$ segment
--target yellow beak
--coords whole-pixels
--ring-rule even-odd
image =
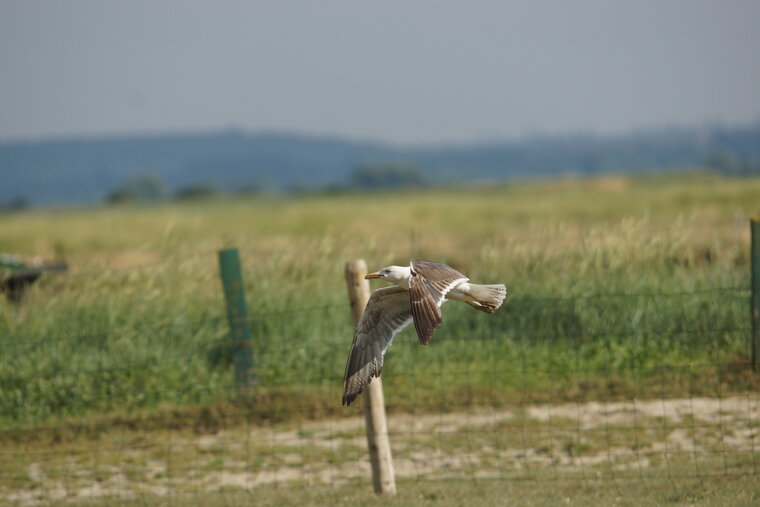
[[[382,278],[382,276],[377,272],[373,273],[370,273],[365,276],[365,279],[375,279]]]

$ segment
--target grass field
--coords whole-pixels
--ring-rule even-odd
[[[37,472],[34,448],[61,453],[88,442],[141,437],[146,445],[187,437],[184,432],[206,433],[252,425],[351,420],[361,409],[340,407],[341,378],[353,331],[342,272],[346,260],[364,257],[371,269],[417,257],[445,261],[481,283],[506,282],[510,292],[503,309],[490,316],[451,303],[444,308],[444,323],[428,347],[420,348],[412,329],[398,335],[387,356],[383,377],[390,415],[468,413],[476,409],[521,410],[533,404],[709,397],[751,399],[760,381],[749,369],[749,217],[760,215],[760,180],[694,174],[545,182],[390,194],[321,195],[89,209],[40,210],[0,216],[0,251],[50,256],[61,247],[72,269],[66,274],[47,277],[33,287],[21,305],[0,302],[0,424],[4,451],[19,457],[9,469],[1,488],[33,488],[34,477],[68,477],[64,490],[75,492],[91,473],[112,477],[107,458],[100,470],[70,461]],[[240,249],[254,334],[258,387],[245,400],[235,399],[223,297],[218,277],[217,250],[233,246]],[[757,499],[758,489],[705,491],[709,478],[678,490],[670,480],[643,493],[633,479],[599,491],[592,484],[559,481],[549,501],[625,505],[629,493],[647,494],[652,503],[732,500],[749,504]],[[504,482],[484,480],[471,487],[485,503],[508,493],[531,502],[531,481]],[[460,498],[446,481],[415,487],[417,502]],[[341,499],[369,500],[344,486],[309,492],[332,504]],[[162,475],[141,465],[154,457],[137,454],[133,473],[162,488]],[[303,501],[294,492],[269,491],[271,503]],[[550,445],[544,452],[559,456],[575,451]],[[214,474],[213,458],[193,467]],[[738,457],[744,464],[757,458],[753,449]],[[228,448],[220,459],[245,461]],[[671,434],[647,437],[654,448]],[[523,448],[541,449],[542,442],[522,442]],[[234,490],[220,501],[236,504]],[[357,459],[348,445],[344,459]],[[745,477],[730,478],[744,488]],[[673,468],[694,466],[688,459]],[[192,500],[204,503],[201,491]],[[716,423],[710,435],[725,427]]]
[[[0,216],[1,251],[49,255],[60,244],[72,266],[71,274],[50,277],[33,288],[24,305],[1,305],[0,419],[4,425],[37,424],[69,417],[216,402],[230,393],[231,370],[216,250],[230,246],[240,247],[254,330],[261,391],[296,396],[315,409],[330,410],[338,399],[344,360],[352,333],[343,280],[343,262],[361,256],[373,268],[418,257],[447,262],[481,282],[506,282],[511,292],[504,309],[490,317],[453,304],[445,310],[446,321],[430,347],[418,348],[409,329],[397,338],[386,365],[386,388],[395,392],[391,405],[436,403],[424,395],[445,380],[461,401],[499,391],[507,401],[518,391],[539,399],[546,392],[606,389],[612,376],[621,392],[661,385],[657,366],[693,367],[689,374],[701,376],[701,364],[747,361],[748,217],[759,212],[760,180],[726,180],[707,175],[630,180],[622,178],[558,182],[414,193],[274,198],[175,205],[74,210],[48,210]],[[711,370],[690,385],[668,384],[677,394],[698,386],[706,392],[732,380]],[[748,379],[734,368],[726,373],[737,377],[731,388],[746,388]],[[433,376],[413,375],[431,367],[439,371]]]

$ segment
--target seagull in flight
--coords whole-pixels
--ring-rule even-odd
[[[470,283],[468,277],[448,265],[428,260],[413,259],[408,266],[388,266],[374,273],[366,274],[365,279],[383,279],[396,284],[373,291],[357,325],[345,370],[342,401],[343,405],[350,405],[369,383],[373,377],[379,377],[382,371],[384,355],[396,334],[413,322],[421,345],[426,345],[442,321],[441,305],[448,299],[463,302],[482,312],[493,313],[503,303],[507,290],[504,284],[485,285]]]

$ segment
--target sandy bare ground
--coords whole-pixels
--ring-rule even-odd
[[[691,477],[707,474],[760,474],[760,396],[753,395],[723,399],[703,398],[533,405],[511,410],[475,409],[465,412],[430,415],[393,415],[389,422],[396,477],[425,480],[449,478],[498,479],[568,478]],[[208,435],[150,435],[146,438],[49,456],[33,456],[20,463],[21,473],[13,485],[0,491],[6,502],[24,504],[117,497],[132,498],[188,494],[233,488],[250,489],[270,485],[339,484],[370,481],[363,418],[350,418],[261,427],[236,427]]]

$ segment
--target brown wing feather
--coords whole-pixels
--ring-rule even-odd
[[[418,273],[431,282],[438,284],[449,284],[454,281],[467,278],[464,274],[445,264],[421,259],[413,259],[410,263],[411,271]]]
[[[409,295],[410,299],[411,311],[415,327],[419,340],[422,345],[426,345],[429,341],[436,328],[442,323],[442,315],[439,307],[436,303],[431,292],[428,282],[423,278],[413,275],[410,281]]]
[[[357,325],[345,369],[342,401],[343,405],[350,405],[353,401],[371,381],[373,377],[380,376],[383,366],[384,353],[390,345],[394,336],[411,322],[412,318],[409,302],[409,293],[398,285],[379,289],[373,292]]]
[[[426,346],[437,327],[442,323],[442,315],[440,307],[445,300],[446,293],[459,283],[469,280],[463,274],[444,264],[426,260],[414,259],[410,263],[412,273],[409,291],[411,310],[416,330],[421,344]]]

